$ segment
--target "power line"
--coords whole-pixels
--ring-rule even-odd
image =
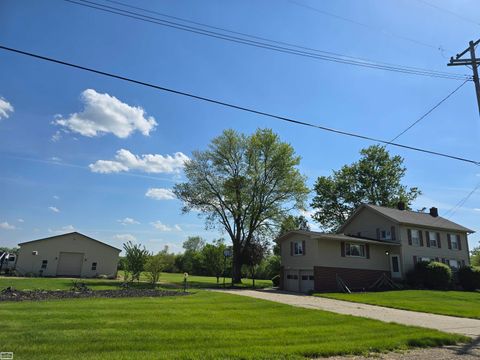
[[[470,80],[472,76],[406,66],[375,62],[369,60],[358,58],[312,49],[308,51],[304,50],[297,50],[291,47],[302,48],[296,45],[280,46],[274,44],[279,42],[272,40],[265,40],[272,42],[270,43],[224,34],[154,17],[149,16],[86,0],[65,0],[67,2],[121,16],[176,29],[227,41],[269,50],[326,61],[395,72],[423,76],[456,80]]]
[[[454,94],[462,87],[466,84],[468,80],[466,80],[460,85],[451,92],[431,108],[419,118],[411,124],[405,129],[393,138],[390,142],[393,142],[408,131],[425,118],[437,108],[444,102]]]
[[[480,189],[480,182],[477,183],[477,184],[465,197],[458,201],[456,205],[455,205],[447,211],[445,213],[443,216],[449,219],[462,207],[477,190]]]
[[[317,52],[332,55],[358,60],[372,61],[368,59],[360,57],[354,57],[328,51],[321,50],[313,48],[282,41],[274,40],[259,36],[224,28],[186,19],[180,17],[174,16],[153,10],[131,5],[120,1],[112,0],[102,0],[105,2],[114,4],[148,13],[153,14],[187,23],[198,25],[203,27],[250,38],[287,46],[305,50]],[[446,50],[440,47],[420,42],[414,39],[406,38],[399,35],[396,37],[409,40],[415,43],[439,50]],[[366,24],[358,23],[358,22],[329,13],[325,14],[342,19],[365,27],[369,27],[378,32],[378,30]],[[304,6],[303,4],[293,1],[289,1],[300,6]],[[389,65],[393,64],[376,61],[376,63]],[[395,34],[387,33],[390,35],[395,36]],[[305,5],[305,7],[312,8],[310,7]]]
[[[438,152],[401,144],[390,142],[386,140],[379,139],[368,136],[340,130],[335,129],[298,120],[291,118],[245,107],[206,97],[169,88],[111,73],[71,63],[40,55],[0,45],[0,49],[11,52],[74,68],[105,76],[129,82],[167,92],[195,99],[238,110],[279,120],[281,121],[314,128],[333,133],[379,143],[387,144],[401,148],[433,155],[469,163],[480,166],[480,161],[465,158],[457,156]]]
[[[448,50],[440,46],[433,45],[416,39],[401,35],[395,33],[375,26],[355,20],[324,10],[315,7],[293,0],[289,0],[289,2],[298,6],[321,14],[327,16],[346,22],[359,26],[374,32],[377,34],[380,32],[386,35],[394,37],[422,46],[437,50],[443,53],[443,51]],[[104,0],[107,1],[111,0]]]
[[[474,20],[457,13],[448,9],[446,9],[437,5],[424,0],[417,0],[417,1],[434,8],[454,16],[465,21],[472,23],[476,25],[480,25],[480,23]]]

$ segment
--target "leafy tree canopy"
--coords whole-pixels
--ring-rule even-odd
[[[349,165],[344,165],[340,170],[334,171],[332,175],[319,177],[314,186],[315,195],[310,206],[315,210],[313,217],[325,230],[335,231],[351,215],[355,208],[364,203],[396,208],[398,202],[404,202],[407,209],[415,198],[422,193],[416,186],[408,188],[401,182],[407,171],[403,164],[403,158],[399,156],[391,156],[384,146],[374,145],[360,151],[361,159]]]
[[[248,136],[229,129],[213,140],[206,151],[195,151],[191,160],[186,163],[185,168],[186,182],[174,185],[174,193],[185,205],[182,211],[198,210],[205,217],[207,226],[217,226],[227,233],[233,244],[233,283],[239,283],[241,279],[242,254],[253,238],[278,223],[292,209],[303,208],[308,192],[305,182],[297,167],[300,161],[291,145],[280,141],[279,137],[269,129],[260,129]]]

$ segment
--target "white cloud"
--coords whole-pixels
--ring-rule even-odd
[[[480,212],[480,208],[475,208],[472,210]]]
[[[48,209],[55,213],[59,213],[60,211],[57,207],[51,206],[49,207],[48,208]]]
[[[63,233],[67,233],[76,231],[76,228],[72,225],[67,225],[57,229],[48,229],[48,232],[51,233],[59,234]]]
[[[24,223],[24,219],[20,218],[18,218],[17,221],[21,223]]]
[[[9,113],[13,113],[14,112],[14,108],[13,107],[8,101],[1,97],[0,98],[0,119],[5,118],[9,118]]]
[[[175,195],[171,189],[161,188],[149,188],[145,195],[146,196],[156,200],[169,200],[176,199]]]
[[[56,195],[55,195],[52,197],[56,200],[58,200],[60,197]]]
[[[52,157],[50,157],[49,160],[52,161],[57,162],[61,162],[62,160],[61,158],[54,156]]]
[[[89,137],[99,136],[105,133],[111,133],[120,138],[125,138],[137,130],[147,137],[157,124],[154,118],[150,116],[146,118],[146,112],[140,107],[131,106],[106,93],[104,94],[98,93],[92,89],[85,89],[81,95],[81,100],[84,104],[84,108],[82,112],[70,114],[69,117],[57,116],[53,123],[64,127],[70,131]]]
[[[120,240],[118,241],[126,242],[130,241],[135,242],[137,241],[136,237],[131,234],[116,234],[114,237],[115,240]]]
[[[115,160],[99,160],[94,163],[89,165],[89,167],[92,172],[103,173],[116,173],[124,171],[136,170],[148,173],[178,173],[183,169],[185,162],[189,160],[188,156],[180,152],[175,153],[173,156],[169,155],[164,156],[159,154],[146,154],[138,156],[125,149],[121,149],[116,152]]]
[[[117,221],[123,225],[129,225],[140,224],[140,222],[139,222],[134,219],[129,217],[126,217],[123,219]]]
[[[162,223],[161,221],[154,221],[156,222],[151,222],[151,225],[156,228],[156,229],[164,232],[177,231],[182,231],[181,227],[177,224],[176,224],[172,227]]]
[[[14,230],[16,227],[14,225],[10,224],[9,223],[5,221],[5,222],[0,223],[0,229],[9,230]]]
[[[62,137],[62,132],[58,130],[51,136],[51,141],[54,142],[58,142]]]

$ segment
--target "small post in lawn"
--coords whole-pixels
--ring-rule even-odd
[[[223,288],[225,288],[225,284],[226,270],[226,263],[227,257],[230,257],[231,255],[231,251],[229,249],[225,249],[223,253],[224,255],[224,263],[223,280]]]
[[[186,271],[184,274],[184,292],[186,292],[187,288],[187,282],[188,274]]]

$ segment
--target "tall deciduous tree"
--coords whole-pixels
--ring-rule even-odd
[[[185,203],[183,211],[197,210],[205,216],[207,227],[218,226],[228,234],[233,244],[233,260],[232,279],[233,283],[241,282],[242,255],[245,247],[249,245],[255,235],[261,233],[280,221],[290,210],[303,207],[308,191],[305,185],[305,179],[298,170],[300,159],[289,144],[280,141],[279,137],[268,129],[259,129],[249,137],[232,130],[226,130],[218,137],[213,139],[207,150],[194,152],[192,159],[185,163],[186,182],[175,185],[174,194]]]
[[[313,218],[326,230],[336,230],[351,214],[355,208],[364,203],[390,207],[394,207],[400,202],[404,202],[408,208],[412,201],[421,193],[417,187],[406,188],[401,182],[406,172],[402,156],[391,156],[384,146],[374,145],[360,151],[361,157],[359,161],[352,164],[343,166],[339,171],[333,171],[333,175],[319,177],[316,182],[314,188],[316,194],[311,204],[315,211]]]

